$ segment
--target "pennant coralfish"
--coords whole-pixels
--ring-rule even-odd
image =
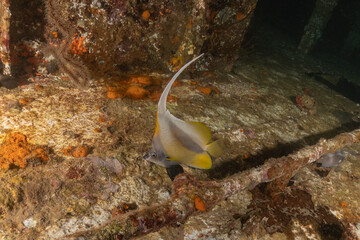
[[[162,94],[159,101],[158,106],[155,133],[152,142],[152,147],[149,152],[144,157],[145,160],[155,163],[166,168],[171,179],[173,180],[177,174],[183,172],[183,170],[180,164],[184,164],[193,168],[208,169],[212,167],[212,157],[215,157],[221,154],[221,149],[216,141],[211,143],[211,134],[210,130],[205,124],[198,122],[186,122],[173,116],[166,108],[167,97],[173,83],[181,73],[185,69],[192,63],[202,56],[202,54],[186,64],[175,74],[167,85]]]

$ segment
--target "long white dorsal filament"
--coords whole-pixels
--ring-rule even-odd
[[[166,111],[166,103],[167,97],[172,85],[177,78],[182,72],[185,69],[192,63],[198,59],[199,58],[203,56],[203,54],[201,54],[187,63],[174,75],[165,88],[160,98],[158,105],[158,113],[165,113]]]

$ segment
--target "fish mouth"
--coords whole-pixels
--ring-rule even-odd
[[[146,153],[142,158],[145,160],[148,160],[150,157],[150,153]]]

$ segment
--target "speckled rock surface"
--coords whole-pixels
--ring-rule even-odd
[[[155,1],[111,0],[78,1],[58,0],[10,1],[0,1],[0,11],[2,15],[0,21],[2,28],[0,32],[1,61],[4,67],[0,66],[6,75],[25,76],[36,73],[52,73],[59,69],[70,83],[80,88],[89,87],[91,79],[105,78],[111,75],[139,72],[152,72],[156,71],[173,72],[179,69],[183,64],[202,52],[208,52],[206,64],[198,65],[198,69],[207,70],[225,68],[230,71],[231,67],[238,56],[237,52],[253,15],[257,0],[217,1],[208,0],[180,2],[176,1]]]
[[[49,147],[49,159],[46,163],[32,164],[21,170],[15,167],[0,171],[0,237],[4,239],[63,239],[65,235],[99,226],[117,214],[122,214],[127,204],[139,209],[166,201],[172,193],[172,184],[163,168],[143,161],[142,156],[149,149],[155,125],[156,101],[148,100],[134,100],[126,98],[109,99],[106,95],[107,87],[100,83],[86,92],[64,86],[57,76],[40,77],[27,85],[11,90],[0,88],[0,145],[10,132],[20,132],[27,136],[31,144]],[[255,52],[250,55],[243,55],[236,63],[231,73],[216,71],[211,74],[196,73],[191,75],[184,73],[181,77],[181,85],[173,88],[170,94],[178,99],[168,104],[168,109],[176,116],[184,120],[205,122],[210,128],[215,138],[224,139],[225,153],[215,160],[213,168],[205,171],[185,167],[185,171],[201,179],[222,179],[234,173],[262,164],[267,158],[283,156],[304,146],[316,143],[320,137],[328,138],[345,131],[349,131],[359,126],[358,116],[360,109],[358,105],[309,77],[305,72],[318,71],[329,71],[328,66],[315,59],[298,57],[291,47],[286,48],[279,42],[268,52]],[[136,238],[141,239],[326,239],[359,239],[359,190],[360,146],[355,144],[344,149],[345,159],[336,169],[323,169],[314,164],[305,167],[295,175],[286,188],[276,199],[264,194],[262,185],[235,195],[220,203],[210,211],[200,212],[183,223],[163,228],[158,232]],[[296,105],[295,97],[304,93],[304,89],[310,89],[311,95],[317,103],[317,112],[311,115],[302,112]],[[88,146],[91,150],[86,157],[77,158],[68,154],[66,148]],[[207,95],[195,89],[193,82],[199,85],[216,87],[220,92]],[[32,101],[20,101],[28,97]],[[162,79],[172,76],[163,74]]]

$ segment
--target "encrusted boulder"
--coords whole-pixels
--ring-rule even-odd
[[[24,15],[21,3],[25,0],[15,1],[10,1],[10,10],[11,14],[9,31],[18,33],[10,37],[10,51],[14,51],[17,59],[26,58],[26,61],[12,61],[11,67],[15,69],[25,69],[26,74],[35,70],[38,65],[43,66],[50,62],[49,58],[45,58],[45,63],[40,59],[42,55],[54,57],[61,72],[66,74],[70,81],[81,87],[87,87],[90,79],[121,73],[147,72],[160,71],[164,72],[176,71],[186,62],[200,53],[207,53],[205,58],[196,65],[197,70],[221,69],[230,70],[237,57],[237,53],[258,0],[216,1],[211,0],[195,1],[156,1],[152,0],[141,2],[129,0],[96,0],[92,1],[46,0],[42,1],[36,0],[29,4]],[[19,51],[19,45],[26,46]],[[23,28],[24,23],[28,28]],[[20,62],[23,67],[19,68]],[[47,67],[48,72],[52,69]]]

